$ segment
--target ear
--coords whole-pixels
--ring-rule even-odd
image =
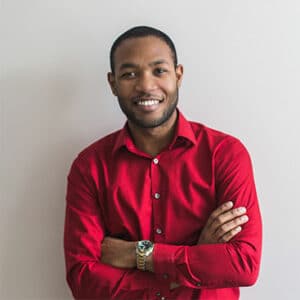
[[[183,66],[180,64],[176,66],[175,70],[177,81],[177,86],[180,87],[181,85],[181,84],[183,77]]]
[[[116,96],[117,96],[117,92],[116,88],[115,77],[113,73],[111,72],[110,71],[107,75],[107,79],[111,88],[112,93]]]

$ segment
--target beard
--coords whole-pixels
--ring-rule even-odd
[[[127,119],[137,126],[143,128],[154,128],[162,125],[169,120],[172,115],[176,109],[178,102],[178,88],[177,88],[173,95],[170,98],[171,100],[169,105],[163,112],[161,116],[155,119],[149,121],[138,117],[137,114],[126,105],[126,101],[121,98],[117,96],[120,108],[121,108],[122,112],[126,115]]]

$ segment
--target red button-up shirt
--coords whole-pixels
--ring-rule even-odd
[[[72,165],[68,180],[64,243],[68,283],[76,299],[196,299],[231,300],[239,298],[239,286],[253,285],[257,278],[260,264],[262,234],[261,229],[261,220],[250,159],[247,151],[240,141],[233,137],[211,129],[195,122],[188,122],[179,112],[175,137],[169,147],[153,158],[137,149],[129,133],[127,125],[121,130],[104,137],[81,152]],[[155,244],[153,255],[155,273],[141,271],[134,269],[120,269],[101,263],[101,242],[105,236],[118,237],[131,242],[144,239],[152,240]],[[246,206],[249,220],[243,227],[242,231],[228,243],[196,245],[201,231],[212,211],[222,203],[231,200],[235,206]],[[170,291],[170,282],[178,282],[181,286]]]

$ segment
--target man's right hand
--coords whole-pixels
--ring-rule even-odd
[[[206,223],[201,233],[197,244],[203,244],[224,243],[230,241],[235,235],[239,233],[242,229],[241,225],[245,224],[248,220],[248,216],[246,214],[246,208],[244,207],[233,208],[233,203],[230,201],[223,204],[213,211]]]

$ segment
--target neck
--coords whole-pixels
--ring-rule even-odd
[[[133,139],[136,146],[142,151],[152,156],[156,156],[158,154],[170,144],[174,136],[175,132],[177,116],[177,110],[172,115],[169,120],[168,120],[163,124],[157,127],[151,128],[142,128],[136,125],[129,121],[128,122],[129,128]]]

